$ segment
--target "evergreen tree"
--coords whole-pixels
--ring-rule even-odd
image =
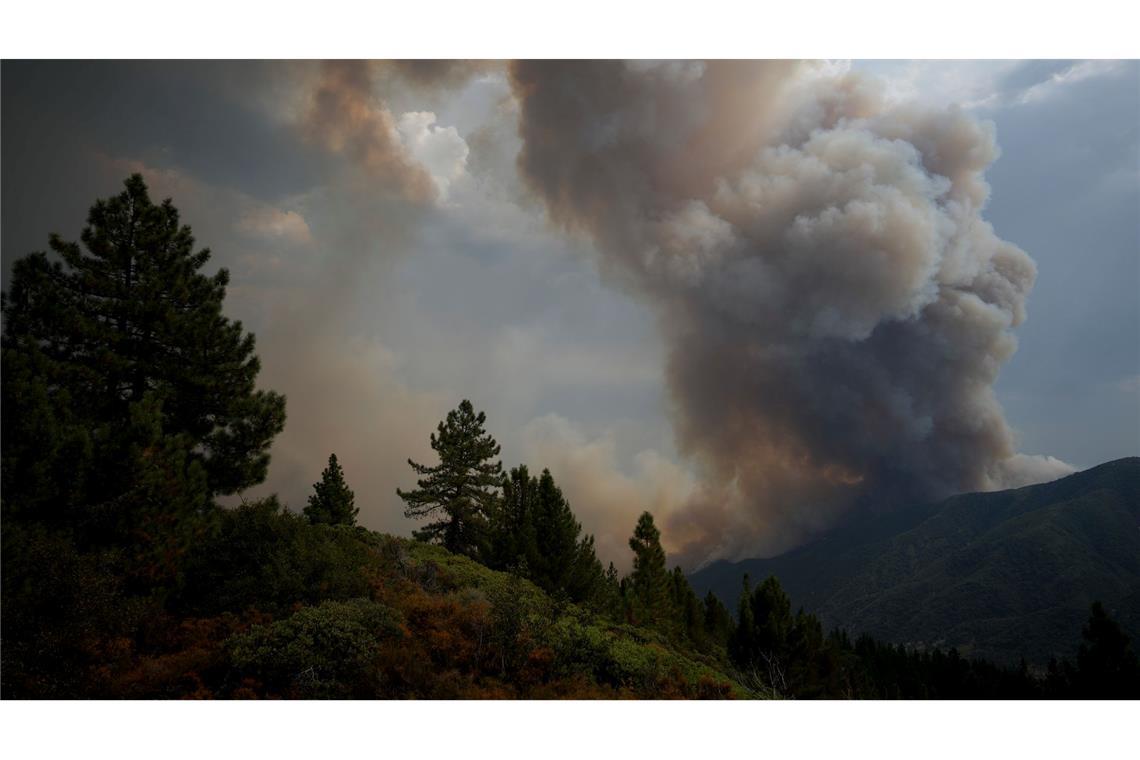
[[[512,469],[503,481],[502,496],[492,516],[491,527],[491,547],[489,565],[496,569],[517,571],[524,577],[531,578],[531,566],[537,559],[538,552],[534,521],[536,494],[538,483],[524,464]]]
[[[564,588],[573,571],[577,556],[580,525],[575,519],[560,489],[555,483],[549,469],[544,469],[538,480],[535,496],[534,528],[537,550],[537,564],[532,567],[533,578],[539,586],[545,589]]]
[[[704,613],[704,630],[714,641],[723,646],[727,644],[733,627],[733,622],[731,614],[727,608],[713,592],[709,591],[703,601]]]
[[[14,263],[9,292],[4,295],[2,482],[5,512],[70,526],[88,539],[113,531],[122,541],[121,526],[142,530],[131,515],[143,509],[135,497],[158,486],[151,475],[162,459],[166,491],[199,494],[193,512],[209,511],[214,495],[235,493],[264,480],[270,443],[284,425],[285,398],[255,387],[259,366],[252,336],[221,313],[229,273],[224,268],[211,277],[199,272],[209,260],[209,250],[194,250],[194,238],[169,200],[153,205],[141,175],[132,175],[120,195],[94,203],[78,245],[52,235],[49,244],[58,261],[39,251]],[[186,498],[166,499],[173,511]],[[161,500],[149,497],[150,510]]]
[[[1088,620],[1082,629],[1082,642],[1078,650],[1076,680],[1080,696],[1091,698],[1135,699],[1140,696],[1140,661],[1131,648],[1129,638],[1117,623],[1108,616],[1100,601],[1093,603]]]
[[[532,566],[533,580],[541,587],[550,591],[560,590],[575,601],[584,601],[592,595],[601,576],[602,568],[595,555],[593,536],[587,536],[580,540],[581,526],[548,469],[544,469],[538,480],[536,492],[536,508],[534,512],[534,531],[537,555]]]
[[[492,542],[491,563],[494,567],[519,570],[522,575],[550,593],[562,593],[575,602],[585,601],[598,592],[603,573],[600,562],[596,559],[593,536],[580,537],[581,526],[549,471],[544,469],[540,477],[530,476],[526,465],[512,469],[503,484],[503,496],[493,516],[491,528]]]
[[[660,534],[650,513],[645,511],[639,519],[629,543],[634,553],[633,571],[630,577],[630,590],[633,614],[638,623],[660,628],[668,621],[670,610],[670,580],[664,551],[660,543]]]
[[[612,560],[602,576],[601,589],[597,597],[597,608],[604,614],[615,620],[620,621],[623,617],[623,586],[617,570]]]
[[[314,493],[310,495],[304,513],[312,524],[354,525],[359,510],[354,506],[354,494],[348,487],[335,453],[329,456],[327,468],[322,472],[321,480],[313,485]]]
[[[792,641],[796,635],[796,619],[792,616],[789,599],[774,576],[770,576],[754,590],[750,590],[749,578],[746,574],[739,606],[737,627],[729,641],[729,653],[733,662],[756,687],[766,690],[776,696],[787,696],[793,686],[791,667],[793,662]],[[822,629],[817,636],[822,642]],[[805,625],[812,622],[804,619]]]
[[[418,540],[440,543],[450,551],[484,559],[489,553],[489,520],[497,506],[498,490],[502,485],[502,463],[491,460],[500,453],[500,447],[484,429],[485,413],[476,414],[470,401],[464,399],[458,408],[448,413],[446,420],[439,423],[436,433],[430,436],[431,448],[438,453],[440,463],[434,466],[427,466],[408,460],[409,464],[421,478],[417,482],[418,488],[411,491],[396,490],[406,504],[405,517],[416,519],[428,518],[433,521],[413,533]]]
[[[755,628],[752,633],[752,643],[758,650],[783,654],[788,648],[788,642],[794,623],[794,619],[791,612],[791,602],[775,576],[770,576],[753,591],[751,603],[752,613]]]
[[[738,601],[736,625],[729,639],[728,650],[731,659],[739,667],[743,668],[749,665],[754,658],[752,641],[755,624],[752,607],[752,593],[749,574],[745,573],[742,582],[742,590]]]
[[[595,550],[595,539],[593,535],[587,535],[578,542],[572,569],[565,582],[564,588],[571,599],[576,602],[589,602],[597,609],[605,609],[605,572]]]
[[[706,643],[702,605],[680,567],[676,566],[671,575],[671,605],[674,612],[676,629],[677,634],[699,648],[704,648]]]
[[[792,694],[802,698],[821,698],[838,691],[839,662],[838,653],[829,645],[820,622],[815,616],[800,609],[794,617],[788,636],[785,656],[787,663],[787,688]]]

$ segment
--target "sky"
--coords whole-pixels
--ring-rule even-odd
[[[247,498],[273,492],[299,510],[331,452],[338,454],[367,528],[409,534],[395,489],[415,484],[407,458],[431,462],[428,433],[464,397],[486,412],[488,429],[501,444],[504,466],[549,467],[605,560],[628,566],[627,539],[641,510],[660,516],[667,548],[691,566],[713,558],[771,554],[802,542],[852,509],[851,498],[808,492],[738,464],[758,444],[714,440],[733,388],[692,379],[708,366],[690,336],[721,338],[718,325],[749,326],[765,312],[725,317],[714,304],[656,276],[622,248],[629,239],[727,257],[721,224],[763,184],[775,153],[699,183],[705,153],[690,162],[663,141],[703,107],[725,121],[718,134],[749,137],[764,119],[761,90],[703,89],[700,67],[632,65],[630,101],[658,108],[650,139],[630,131],[631,110],[611,104],[605,69],[534,70],[491,63],[145,62],[4,62],[0,67],[2,170],[0,244],[5,279],[13,260],[45,246],[51,231],[76,240],[92,200],[117,193],[125,176],[141,171],[155,197],[170,197],[216,265],[232,272],[225,310],[257,335],[262,385],[286,394],[288,420],[273,448],[269,479]],[[1039,467],[1016,484],[1054,476],[1140,451],[1140,63],[1105,61],[834,61],[793,76],[828,94],[839,77],[876,89],[879,145],[914,145],[931,162],[921,131],[938,130],[904,108],[931,109],[972,135],[970,149],[997,145],[975,172],[989,184],[966,223],[991,247],[1003,240],[1033,259],[1037,278],[1017,297],[991,366],[997,423]],[[649,187],[662,197],[643,223],[638,180],[660,168],[666,178]],[[733,495],[722,495],[709,484],[726,473],[724,459],[733,460]],[[764,233],[733,220],[734,235],[763,246]],[[906,324],[925,305],[906,302],[887,321]],[[752,508],[766,483],[787,505]],[[604,154],[610,162],[583,178],[573,172]],[[695,528],[724,501],[733,515]],[[654,208],[681,208],[663,222]],[[591,185],[595,174],[625,185]],[[792,376],[827,384],[817,373]],[[826,447],[815,431],[803,441]]]

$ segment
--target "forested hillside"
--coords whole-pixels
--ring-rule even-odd
[[[992,664],[928,646],[919,651],[827,629],[811,611],[796,610],[775,577],[742,578],[729,607],[712,592],[699,598],[680,567],[669,569],[659,530],[648,511],[631,526],[632,571],[624,576],[602,564],[552,473],[519,465],[504,471],[484,414],[465,399],[430,433],[432,463],[408,462],[416,487],[398,491],[415,531],[411,540],[360,528],[351,478],[331,452],[305,505],[282,506],[275,496],[226,509],[218,502],[265,480],[271,442],[285,424],[286,399],[261,388],[254,337],[222,313],[228,273],[202,274],[210,253],[198,249],[170,201],[154,205],[140,176],[134,175],[121,195],[95,203],[79,245],[52,238],[53,257],[37,252],[17,262],[3,302],[2,609],[0,613],[0,685],[5,698],[809,698],[1136,697],[1140,665],[1128,639],[1099,603],[1070,628],[1077,658],[1052,662],[1045,673]]]
[[[1050,483],[1001,492],[967,494],[838,530],[821,540],[773,559],[714,564],[691,576],[694,587],[733,600],[743,575],[777,575],[792,596],[817,613],[828,625],[839,625],[893,642],[922,646],[957,647],[960,651],[1009,663],[1024,659],[1043,666],[1051,657],[1074,656],[1077,643],[1072,635],[1093,601],[1100,600],[1134,637],[1140,629],[1140,457],[1107,463]]]

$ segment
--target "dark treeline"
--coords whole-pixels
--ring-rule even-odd
[[[711,594],[698,599],[679,566],[669,570],[659,530],[646,512],[631,529],[632,570],[624,576],[602,562],[551,473],[518,465],[505,473],[484,416],[465,400],[430,435],[438,464],[412,463],[417,487],[397,492],[417,525],[415,543],[358,528],[358,508],[346,474],[333,453],[300,514],[285,508],[273,497],[223,509],[217,499],[239,493],[266,478],[269,445],[285,424],[285,398],[255,387],[259,368],[253,336],[221,313],[228,273],[201,274],[210,253],[199,249],[169,201],[155,205],[137,174],[118,196],[94,204],[80,245],[51,237],[54,258],[38,252],[16,262],[3,303],[2,382],[2,591],[0,673],[4,697],[699,697],[758,696],[798,698],[1136,697],[1140,670],[1127,638],[1099,605],[1094,605],[1075,661],[1052,662],[1045,672],[1000,667],[935,650],[922,652],[824,630],[815,616],[793,607],[774,577],[744,587],[735,612]]]
[[[744,683],[761,692],[780,697],[815,698],[1027,699],[1038,698],[1135,698],[1140,695],[1140,664],[1121,628],[1108,617],[1099,603],[1093,603],[1089,620],[1081,632],[1082,640],[1076,662],[1052,660],[1044,672],[1033,672],[1024,661],[1017,667],[1001,667],[986,661],[961,657],[956,650],[921,650],[883,643],[864,635],[854,639],[838,628],[826,635],[817,617],[801,609],[793,615],[791,603],[775,578],[771,576],[752,590],[746,577],[735,625],[727,641],[729,655]]]

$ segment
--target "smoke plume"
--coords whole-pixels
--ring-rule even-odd
[[[1025,251],[999,238],[982,216],[989,190],[983,175],[998,154],[992,127],[957,109],[931,110],[890,102],[868,78],[821,64],[776,62],[646,63],[596,62],[521,62],[511,66],[512,87],[519,102],[520,173],[544,202],[552,222],[592,237],[604,277],[645,299],[656,311],[668,348],[667,376],[678,449],[699,467],[700,483],[687,504],[667,520],[676,556],[686,563],[778,552],[848,517],[898,504],[1058,477],[1072,469],[1058,460],[1020,455],[992,388],[1000,368],[1017,347],[1012,330],[1023,321],[1036,267]]]
[[[310,139],[334,153],[341,153],[372,175],[392,184],[407,200],[424,203],[434,197],[434,189],[429,175],[417,164],[411,160],[402,146],[395,119],[385,104],[379,101],[376,94],[375,66],[365,61],[329,61],[322,65],[320,79],[313,93],[304,126]]]

